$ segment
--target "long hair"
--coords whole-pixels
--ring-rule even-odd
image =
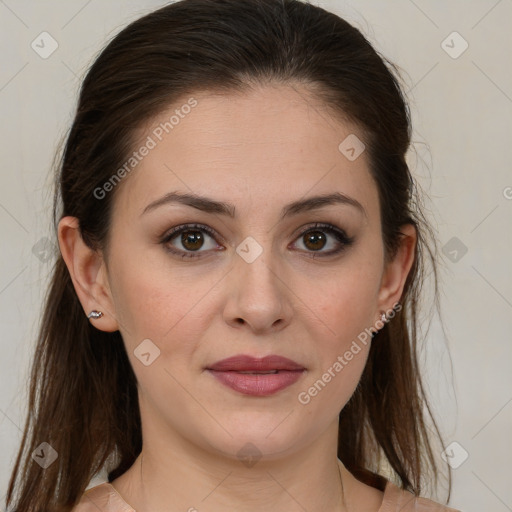
[[[377,53],[361,32],[343,19],[319,7],[297,0],[182,0],[163,7],[127,25],[98,55],[82,82],[76,112],[62,151],[56,159],[55,227],[62,216],[76,216],[83,239],[94,250],[107,250],[114,190],[100,198],[94,193],[122,166],[132,152],[139,129],[159,112],[195,91],[242,92],[262,83],[303,84],[342,118],[354,122],[362,131],[372,175],[378,188],[386,259],[391,260],[401,241],[400,225],[413,224],[418,234],[414,261],[401,297],[402,309],[375,335],[360,382],[339,417],[338,455],[348,470],[365,483],[384,491],[386,480],[383,463],[400,486],[419,495],[428,474],[437,482],[439,469],[432,448],[431,432],[443,443],[425,393],[418,362],[417,312],[427,263],[432,266],[437,302],[436,238],[424,215],[418,190],[405,160],[411,137],[410,113],[395,66]],[[31,369],[28,409],[23,437],[9,484],[6,503],[19,512],[70,512],[94,476],[112,460],[116,462],[107,474],[110,482],[130,468],[143,447],[136,379],[119,332],[105,333],[91,326],[83,311],[62,256],[57,254]],[[42,443],[47,443],[57,452],[57,459],[44,470],[31,456]]]

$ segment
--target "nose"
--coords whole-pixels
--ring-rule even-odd
[[[234,267],[228,275],[228,297],[224,310],[224,320],[233,327],[238,328],[245,326],[255,334],[275,333],[290,323],[293,311],[290,299],[293,294],[284,274],[275,269],[276,265],[269,265],[269,259],[265,251],[250,263],[236,253]]]

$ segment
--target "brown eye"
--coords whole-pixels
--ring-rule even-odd
[[[326,237],[324,233],[320,231],[310,231],[304,235],[305,246],[312,250],[316,251],[322,249],[326,244]]]
[[[314,256],[318,253],[318,256],[331,256],[340,253],[348,248],[354,241],[354,237],[348,237],[344,231],[330,224],[315,224],[302,232],[298,238],[303,246],[301,250]],[[328,250],[321,250],[329,246]]]
[[[220,247],[215,241],[215,232],[209,227],[202,225],[183,225],[174,228],[164,236],[161,242],[168,251],[183,258],[191,258],[198,257],[212,249],[216,249]],[[208,246],[208,240],[211,240],[209,248]]]
[[[188,250],[195,251],[201,248],[204,243],[204,238],[201,232],[197,230],[188,230],[181,233],[181,242],[183,246]]]

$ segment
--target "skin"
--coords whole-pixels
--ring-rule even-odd
[[[108,254],[93,252],[82,242],[75,217],[64,217],[59,224],[59,244],[85,313],[95,309],[105,312],[102,318],[90,321],[101,331],[121,331],[138,383],[143,433],[143,451],[131,468],[112,483],[124,500],[139,512],[174,510],[302,511],[349,510],[378,511],[383,493],[356,480],[337,459],[338,415],[354,391],[366,364],[369,342],[306,406],[296,399],[327,371],[364,329],[375,325],[382,311],[389,311],[400,299],[407,275],[413,262],[416,233],[412,225],[403,226],[404,240],[394,260],[385,265],[377,187],[370,174],[366,151],[351,162],[337,148],[350,133],[364,139],[360,129],[332,115],[303,88],[281,85],[263,86],[242,94],[195,94],[198,104],[143,160],[116,190]],[[219,383],[203,367],[235,354],[282,355],[302,364],[307,370],[298,382],[270,397],[247,397]],[[183,259],[168,252],[159,239],[169,228],[193,222],[210,226],[219,236],[215,239],[205,232],[199,258]],[[167,204],[142,214],[147,205],[171,191],[190,192],[233,204],[237,212],[234,219],[176,204]],[[293,201],[336,190],[361,202],[366,214],[349,205],[332,205],[279,220],[282,207]],[[301,231],[316,222],[332,223],[356,240],[337,256],[319,256],[340,246],[332,232],[322,231],[327,238],[317,251]],[[142,340],[150,338],[161,354],[147,367],[133,353]],[[235,250],[250,235],[262,247],[263,253],[249,264]],[[236,453],[250,441],[262,457],[251,467],[241,462]],[[142,140],[176,108],[176,104],[139,131]],[[166,245],[184,253],[201,244],[183,245],[179,235]],[[342,498],[337,464],[341,468],[345,502]]]

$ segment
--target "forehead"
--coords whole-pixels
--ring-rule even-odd
[[[353,146],[364,138],[358,127],[335,115],[322,102],[300,87],[282,85],[261,87],[244,93],[218,94],[203,92],[184,97],[153,118],[140,129],[134,151],[146,146],[151,147],[140,160],[120,188],[116,198],[117,208],[129,209],[141,213],[147,203],[168,192],[176,190],[213,197],[221,201],[234,203],[238,201],[237,211],[251,205],[256,208],[275,202],[277,206],[311,195],[338,191],[356,198],[368,212],[368,216],[378,215],[378,196],[376,186],[370,174],[368,156],[365,150],[354,160],[347,151],[347,141]],[[363,146],[355,147],[359,152]]]

